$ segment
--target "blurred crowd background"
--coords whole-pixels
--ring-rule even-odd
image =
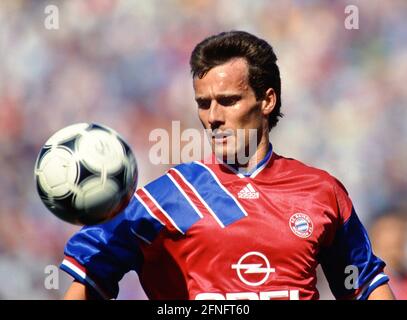
[[[117,130],[131,145],[137,157],[139,169],[139,187],[162,174],[169,165],[151,165],[147,154],[154,142],[149,141],[149,133],[156,128],[171,129],[171,121],[181,121],[181,128],[200,128],[193,96],[188,60],[194,45],[208,35],[231,29],[246,30],[266,39],[272,44],[277,55],[282,77],[282,112],[286,115],[270,135],[276,152],[327,170],[341,180],[347,188],[362,221],[369,230],[376,253],[387,261],[392,286],[399,298],[407,298],[406,202],[407,190],[407,1],[356,0],[352,1],[202,0],[145,0],[129,1],[109,0],[31,1],[12,0],[0,2],[0,284],[0,299],[59,299],[71,280],[61,272],[58,291],[44,289],[45,269],[46,265],[59,265],[63,255],[64,244],[78,228],[60,221],[44,208],[35,190],[33,168],[38,151],[49,136],[62,127],[77,122],[100,122]],[[128,274],[121,283],[120,299],[145,298],[135,274]],[[49,30],[44,27],[45,8],[52,4],[59,8],[59,30]],[[350,4],[356,5],[359,11],[359,29],[346,30],[344,23],[346,18],[345,7]],[[322,279],[319,285],[322,300],[332,298],[326,283]]]

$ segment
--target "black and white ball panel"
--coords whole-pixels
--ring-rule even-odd
[[[104,126],[96,124],[79,123],[62,129],[49,138],[39,153],[36,164],[35,171],[38,192],[43,202],[55,215],[68,222],[79,224],[93,224],[112,216],[126,204],[135,190],[138,176],[136,159],[128,144],[113,130]]]

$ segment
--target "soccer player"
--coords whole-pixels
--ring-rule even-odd
[[[135,269],[148,298],[155,299],[318,299],[316,268],[321,264],[336,299],[392,299],[393,295],[388,285],[388,276],[383,273],[385,263],[373,254],[368,236],[356,213],[351,200],[342,184],[327,172],[306,165],[296,160],[278,155],[269,140],[269,132],[281,118],[280,77],[275,55],[271,46],[265,41],[245,32],[231,31],[207,38],[197,45],[192,53],[190,62],[199,117],[205,129],[209,129],[213,154],[210,159],[178,165],[159,178],[138,190],[125,210],[113,219],[98,225],[86,226],[71,238],[65,248],[65,258],[60,267],[76,278],[65,295],[65,299],[116,298],[118,293],[118,283],[125,273]]]

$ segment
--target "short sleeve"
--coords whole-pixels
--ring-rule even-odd
[[[336,212],[338,221],[332,237],[332,241],[321,249],[319,256],[319,260],[333,294],[338,299],[367,299],[371,292],[379,286],[389,281],[389,277],[382,272],[386,264],[379,258],[374,255],[370,241],[366,230],[356,214],[355,210],[346,190],[340,182],[334,179],[333,191],[335,195],[336,202],[333,206]]]
[[[137,198],[133,197],[126,209],[115,217],[107,222],[91,226],[85,226],[70,239],[66,245],[64,252],[66,257],[61,264],[60,268],[88,287],[96,297],[107,299],[116,298],[118,294],[119,288],[118,283],[126,273],[132,270],[139,272],[143,262],[143,257],[141,249],[142,243],[151,243],[159,231],[161,226],[147,211]]]

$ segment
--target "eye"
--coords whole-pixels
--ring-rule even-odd
[[[206,99],[202,99],[198,98],[200,99],[196,99],[196,102],[198,106],[198,108],[203,109],[208,109],[210,107],[211,101],[212,100]]]
[[[218,103],[224,106],[231,106],[237,103],[241,98],[240,96],[236,95],[234,96],[229,96],[221,97],[217,99]]]

